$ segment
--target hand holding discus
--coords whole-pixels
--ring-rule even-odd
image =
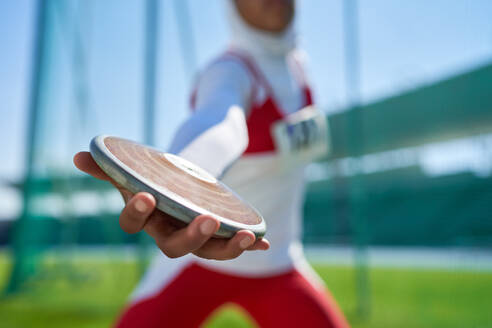
[[[242,200],[228,188],[200,168],[175,155],[162,153],[152,148],[124,139],[99,135],[91,141],[91,152],[81,152],[75,155],[74,162],[76,167],[96,178],[111,182],[121,193],[126,204],[120,215],[120,227],[128,233],[136,233],[142,229],[154,239],[157,245],[166,256],[174,258],[191,253],[203,258],[221,260],[233,259],[238,256],[245,250],[268,250],[269,242],[262,237],[266,229],[264,220],[256,210]]]

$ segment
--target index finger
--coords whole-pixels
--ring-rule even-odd
[[[74,155],[73,161],[75,166],[80,170],[94,177],[99,179],[108,181],[113,182],[113,181],[97,164],[94,160],[89,152],[83,151]]]

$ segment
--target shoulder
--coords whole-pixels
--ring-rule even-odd
[[[295,49],[289,54],[288,59],[289,65],[291,70],[298,80],[304,85],[309,87],[311,84],[309,76],[309,69],[307,68],[309,60],[308,54],[303,50],[299,49]]]
[[[307,53],[303,50],[299,49],[295,49],[288,55],[288,59],[289,64],[293,69],[299,73],[304,76],[306,70],[306,66],[308,66],[309,61],[309,57]]]
[[[198,83],[205,81],[226,79],[231,82],[235,82],[251,83],[251,74],[248,68],[240,59],[233,56],[226,54],[224,54],[212,60],[199,74],[198,77]]]
[[[228,55],[223,55],[218,57],[207,65],[198,75],[195,81],[195,85],[191,95],[191,107],[194,108],[205,102],[209,102],[219,97],[224,99],[234,97],[236,102],[246,106],[250,99],[253,91],[254,81],[248,69],[240,60]]]
[[[289,55],[290,59],[296,61],[299,65],[303,66],[306,65],[309,61],[309,56],[306,51],[305,51],[301,49],[294,49]]]

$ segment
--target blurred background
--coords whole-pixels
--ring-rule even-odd
[[[298,1],[297,21],[301,46],[309,54],[309,73],[319,107],[326,112],[332,144],[329,158],[311,165],[307,171],[308,186],[305,204],[304,241],[308,258],[331,290],[354,327],[492,327],[491,301],[492,289],[492,18],[492,2],[485,0],[395,1],[371,0]],[[223,1],[157,0],[100,1],[92,0],[20,0],[0,2],[0,289],[0,327],[109,327],[142,273],[154,249],[142,235],[127,235],[120,230],[116,219],[123,201],[108,185],[77,172],[72,163],[72,154],[88,148],[89,140],[97,134],[113,134],[166,148],[175,130],[188,114],[187,102],[196,72],[227,46],[228,28]],[[227,305],[212,316],[205,327],[253,327],[253,321],[232,305]]]

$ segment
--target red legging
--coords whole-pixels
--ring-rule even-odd
[[[188,266],[156,295],[150,298],[140,301],[126,309],[117,323],[117,328],[136,327],[197,327],[204,322],[208,315],[221,305],[230,302],[236,303],[246,310],[254,319],[260,327],[349,327],[344,317],[328,291],[322,292],[317,289],[296,269],[280,275],[264,278],[245,278],[212,271],[194,263]]]

